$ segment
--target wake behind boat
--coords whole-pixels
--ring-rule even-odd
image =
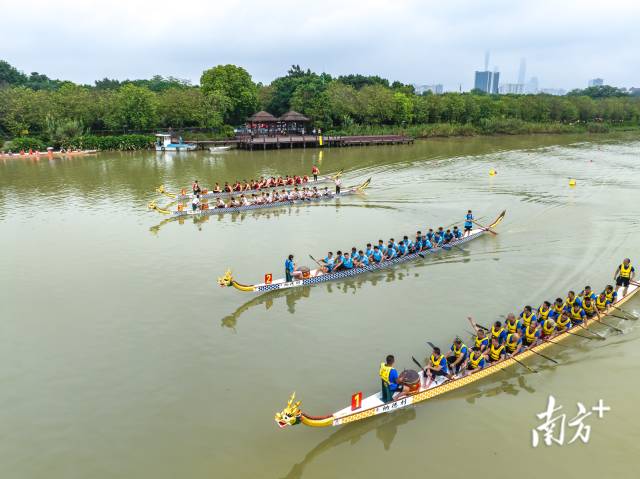
[[[423,235],[428,243],[422,243],[419,248],[403,245],[407,250],[401,253],[394,252],[390,258],[383,250],[388,248],[384,245],[371,247],[371,254],[361,251],[367,259],[362,261],[354,261],[354,257],[347,253],[346,254],[353,263],[351,268],[342,268],[337,270],[333,267],[327,268],[326,263],[332,260],[328,257],[319,264],[320,268],[314,269],[305,269],[296,274],[295,268],[290,273],[292,278],[282,278],[273,280],[270,273],[265,275],[266,282],[249,285],[236,282],[230,270],[225,273],[224,277],[218,279],[218,284],[222,287],[231,287],[244,292],[253,292],[262,293],[282,289],[314,285],[320,283],[346,278],[391,267],[399,264],[416,260],[443,250],[449,250],[471,241],[489,232],[495,234],[492,229],[499,224],[507,214],[505,210],[489,225],[474,229],[470,227],[472,219],[468,218],[465,224],[465,233],[457,235],[450,233],[452,237],[440,240],[433,240],[438,232],[434,233],[432,238],[428,238],[429,233]],[[442,231],[443,236],[448,233]]]
[[[291,396],[286,407],[275,415],[275,422],[281,428],[302,424],[313,427],[339,426],[405,408],[455,390],[490,376],[508,367],[518,365],[537,373],[522,361],[539,356],[555,362],[552,358],[542,355],[542,351],[573,336],[594,340],[607,338],[591,330],[597,324],[620,332],[624,331],[601,319],[611,316],[626,320],[634,320],[639,318],[620,307],[637,293],[640,283],[633,282],[633,269],[626,258],[618,272],[617,288],[626,285],[621,296],[609,285],[598,297],[586,288],[580,296],[570,294],[564,302],[560,299],[562,310],[552,317],[552,306],[546,301],[538,311],[541,326],[536,315],[529,310],[520,320],[523,324],[514,323],[513,333],[505,334],[501,343],[498,337],[504,335],[493,327],[485,333],[491,336],[491,346],[487,346],[489,340],[483,333],[477,332],[473,349],[454,374],[450,365],[467,349],[459,338],[455,339],[447,358],[432,344],[434,351],[425,368],[419,363],[420,371],[406,370],[399,374],[394,368],[394,358],[390,355],[380,367],[382,391],[364,398],[361,393],[353,394],[350,405],[326,416],[312,416],[301,411],[301,401],[295,401],[295,392]],[[395,394],[389,394],[391,371],[395,371],[394,378],[401,386]],[[631,276],[625,276],[624,264]],[[529,325],[524,324],[528,314]],[[445,369],[440,375],[433,373]],[[483,350],[480,345],[485,344]]]
[[[179,203],[177,209],[172,211],[165,207],[160,207],[154,202],[149,203],[148,208],[155,210],[160,213],[177,217],[214,215],[288,206],[301,205],[330,200],[361,193],[369,186],[371,178],[361,184],[344,190],[337,189],[335,194],[327,188],[321,189],[303,187],[302,191],[296,188],[292,191],[281,190],[268,193],[264,192],[260,195],[254,193],[249,197],[243,194],[237,197],[232,196],[227,203],[219,197],[214,205],[210,205],[206,202],[200,202],[198,197],[192,199],[191,210]]]

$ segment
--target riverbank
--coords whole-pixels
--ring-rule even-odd
[[[348,127],[326,131],[325,136],[352,136],[357,137],[366,136],[399,135],[417,139],[482,136],[543,134],[579,134],[583,133],[604,134],[632,131],[640,131],[640,124],[600,123],[593,122],[568,124],[557,122],[526,122],[512,119],[498,120],[485,119],[478,124],[437,123],[405,126],[393,125],[352,125]],[[66,149],[112,151],[132,151],[153,149],[155,138],[150,134],[132,134],[130,135],[113,135],[107,136],[85,135],[52,145],[37,137],[18,137],[6,142],[0,150],[11,151],[46,150],[47,146],[62,147]],[[202,134],[186,136],[186,141],[211,140]],[[233,140],[233,136],[222,138],[218,135],[214,140]]]

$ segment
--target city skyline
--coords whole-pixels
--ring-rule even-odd
[[[489,49],[504,83],[518,83],[521,58],[526,58],[527,75],[538,77],[541,88],[585,88],[589,80],[598,77],[606,79],[605,84],[622,87],[640,86],[635,65],[635,46],[640,39],[634,20],[640,13],[640,4],[626,0],[614,0],[606,10],[588,7],[592,2],[570,2],[560,5],[547,1],[520,5],[500,0],[489,1],[479,11],[469,2],[454,2],[429,9],[425,2],[411,1],[392,3],[374,0],[363,11],[359,3],[330,1],[314,16],[294,2],[278,0],[267,5],[255,2],[231,0],[222,4],[211,4],[194,0],[184,0],[179,7],[167,1],[114,0],[108,4],[75,0],[54,0],[46,4],[33,0],[25,0],[19,4],[11,3],[3,8],[5,37],[12,40],[0,43],[0,57],[26,73],[36,71],[55,78],[90,84],[105,77],[120,79],[148,78],[156,74],[188,79],[197,84],[202,71],[214,65],[230,63],[244,67],[256,81],[267,83],[284,74],[292,64],[333,75],[356,73],[376,75],[410,84],[442,84],[445,91],[470,90],[473,86],[473,71],[482,70],[482,53]],[[174,22],[179,12],[199,12],[184,18],[185,22]],[[24,23],[24,10],[30,11],[28,29]]]

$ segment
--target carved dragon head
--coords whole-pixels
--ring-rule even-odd
[[[275,414],[275,420],[277,424],[280,428],[285,428],[291,426],[298,425],[301,421],[302,413],[300,409],[301,401],[294,402],[295,400],[295,391],[291,396],[288,402],[286,407],[280,412]]]
[[[231,270],[227,270],[224,276],[218,278],[218,285],[221,287],[228,287],[232,286],[233,278]]]

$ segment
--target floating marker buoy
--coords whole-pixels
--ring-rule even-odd
[[[489,175],[491,176],[495,176],[497,173],[498,172],[494,169],[492,169],[489,171]]]
[[[574,179],[570,179],[569,182],[569,186],[573,187],[576,186],[576,180]]]

